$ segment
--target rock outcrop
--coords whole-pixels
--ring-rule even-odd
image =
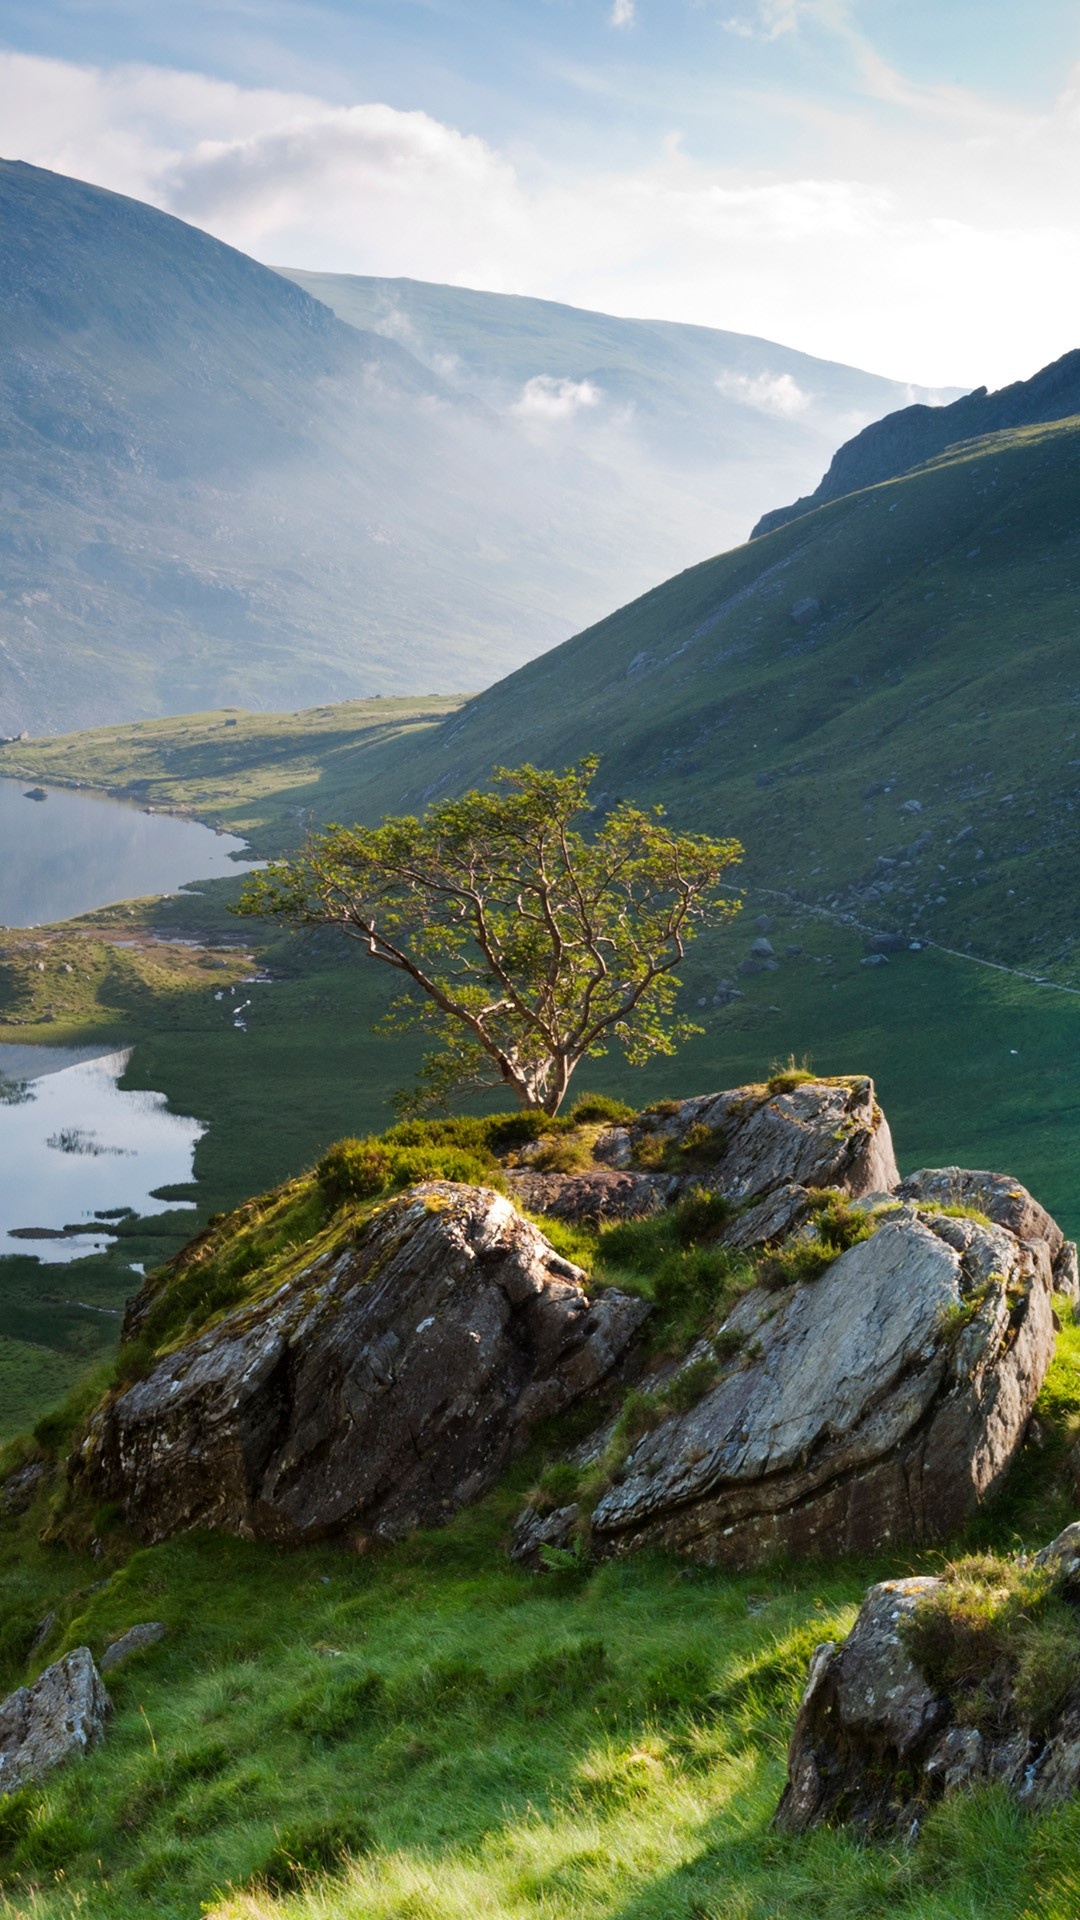
[[[645,1112],[629,1125],[609,1128],[595,1141],[594,1154],[601,1167],[572,1175],[516,1169],[507,1176],[512,1191],[527,1207],[588,1224],[655,1213],[694,1187],[720,1192],[739,1209],[725,1237],[730,1244],[749,1247],[785,1237],[807,1213],[809,1189],[834,1188],[852,1197],[893,1189],[899,1180],[890,1133],[869,1078],[856,1076],[828,1081],[806,1081],[775,1092],[759,1085],[698,1097]]]
[[[838,1255],[817,1280],[754,1287],[739,1300],[711,1343],[704,1341],[690,1355],[690,1365],[722,1355],[715,1380],[688,1410],[666,1413],[631,1449],[587,1518],[593,1553],[601,1557],[651,1546],[668,1546],[706,1563],[748,1567],[782,1554],[844,1554],[876,1551],[893,1541],[925,1542],[948,1534],[999,1483],[1019,1445],[1052,1352],[1054,1334],[1048,1257],[1005,1228],[885,1199],[866,1207],[876,1231]],[[541,1544],[565,1544],[586,1519],[574,1505],[552,1515],[523,1515],[515,1548],[519,1558],[536,1560]]]
[[[662,1105],[625,1124],[544,1139],[510,1151],[506,1177],[516,1199],[552,1215],[594,1223],[645,1216],[703,1189],[728,1203],[700,1210],[706,1234],[730,1255],[728,1308],[702,1317],[699,1338],[682,1360],[657,1363],[637,1336],[650,1310],[639,1296],[589,1283],[507,1199],[488,1189],[429,1181],[390,1201],[283,1283],[224,1315],[99,1409],[70,1467],[93,1500],[118,1500],[130,1527],[148,1542],[196,1525],[285,1542],[348,1533],[386,1539],[442,1522],[490,1489],[539,1424],[608,1384],[632,1381],[653,1396],[631,1435],[619,1395],[596,1401],[597,1431],[576,1458],[589,1485],[586,1501],[523,1514],[513,1551],[529,1564],[587,1531],[597,1557],[662,1545],[712,1565],[753,1566],[776,1556],[875,1552],[892,1542],[924,1543],[953,1531],[1000,1482],[1021,1440],[1053,1348],[1052,1290],[1076,1286],[1075,1250],[1033,1197],[1006,1176],[944,1167],[900,1181],[887,1125],[866,1077],[803,1082],[794,1074],[777,1083]],[[143,1328],[148,1291],[128,1314],[128,1335]],[[564,1173],[551,1168],[558,1154],[593,1162]]]
[[[0,1795],[12,1794],[20,1787],[37,1782],[62,1763],[89,1750],[101,1740],[110,1706],[109,1698],[89,1650],[81,1646],[47,1668],[32,1686],[19,1688],[0,1703]]]
[[[925,1577],[882,1582],[870,1589],[850,1634],[843,1643],[825,1642],[815,1650],[790,1745],[787,1780],[775,1821],[787,1831],[802,1832],[816,1825],[842,1821],[872,1832],[915,1834],[927,1809],[948,1794],[986,1782],[1000,1782],[1022,1806],[1047,1805],[1080,1792],[1080,1699],[1075,1686],[1034,1732],[1005,1694],[991,1730],[971,1723],[944,1693],[934,1690],[918,1667],[905,1640],[905,1627],[921,1602],[942,1592],[941,1578]],[[1080,1525],[1074,1524],[1037,1557],[1073,1601],[1080,1597]]]
[[[148,1542],[197,1525],[282,1541],[329,1536],[347,1529],[388,1539],[442,1521],[489,1489],[540,1421],[565,1409],[613,1372],[649,1310],[643,1301],[611,1288],[590,1299],[582,1271],[558,1255],[539,1230],[492,1190],[431,1181],[386,1206],[356,1237],[300,1273],[268,1298],[231,1313],[101,1409],[72,1465],[76,1478],[98,1497],[120,1501],[129,1526]]]

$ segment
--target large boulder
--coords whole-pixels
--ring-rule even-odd
[[[653,1546],[669,1546],[705,1563],[749,1567],[783,1554],[862,1554],[899,1541],[928,1542],[954,1530],[1001,1480],[1019,1444],[1052,1353],[1054,1333],[1049,1274],[1027,1244],[1003,1227],[887,1201],[873,1215],[877,1230],[838,1255],[817,1280],[755,1286],[740,1299],[711,1344],[720,1359],[709,1382],[709,1342],[701,1342],[688,1361],[706,1387],[687,1409],[684,1394],[657,1396],[658,1418],[629,1450],[587,1518],[593,1553],[601,1557]],[[542,1544],[565,1544],[586,1520],[573,1505],[553,1515],[522,1515],[515,1551],[535,1562]],[[589,1451],[598,1458],[609,1436],[601,1435]]]
[[[86,1752],[101,1740],[110,1706],[109,1698],[89,1650],[81,1646],[47,1668],[30,1688],[21,1687],[0,1703],[0,1796],[12,1793],[21,1787],[36,1782],[65,1761]]]
[[[146,1378],[111,1400],[96,1416],[73,1462],[74,1477],[97,1497],[120,1501],[127,1523],[146,1542],[198,1525],[277,1541],[308,1539],[352,1529],[386,1539],[441,1522],[489,1489],[540,1421],[558,1413],[599,1384],[619,1364],[649,1308],[639,1299],[611,1288],[590,1298],[582,1271],[558,1255],[539,1230],[492,1190],[431,1181],[387,1205],[365,1228],[262,1300],[243,1307],[159,1362]]]
[[[946,1795],[986,1782],[998,1782],[1024,1807],[1047,1805],[1080,1792],[1080,1698],[1075,1684],[1054,1701],[1041,1701],[1035,1725],[999,1674],[997,1704],[976,1724],[975,1700],[957,1703],[930,1685],[914,1659],[904,1630],[922,1601],[941,1596],[945,1582],[936,1576],[884,1582],[870,1589],[847,1640],[823,1643],[815,1650],[789,1749],[787,1781],[775,1816],[777,1825],[793,1833],[839,1820],[872,1832],[915,1834],[927,1809]],[[1075,1604],[1080,1563],[1080,1525],[1073,1525],[1034,1560]],[[1075,1650],[1080,1670],[1080,1629]]]

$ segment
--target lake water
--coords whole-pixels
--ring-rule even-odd
[[[0,1045],[0,1255],[23,1253],[49,1263],[68,1262],[109,1245],[105,1224],[93,1216],[99,1211],[128,1208],[143,1216],[175,1209],[179,1203],[152,1199],[153,1189],[191,1180],[194,1148],[204,1129],[198,1121],[166,1112],[164,1095],[154,1092],[121,1090],[118,1084],[131,1050],[92,1057],[74,1050]],[[59,1229],[85,1223],[85,1233],[61,1239],[12,1237],[12,1228]]]
[[[133,805],[95,794],[48,788],[44,802],[24,797],[33,783],[0,778],[0,927],[38,926],[65,920],[121,900],[172,893],[186,883],[244,871],[253,863],[232,857],[245,854],[245,843],[235,836],[217,833],[199,823],[162,814],[150,814]]]

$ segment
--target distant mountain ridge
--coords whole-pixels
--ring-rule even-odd
[[[896,477],[964,442],[1009,429],[1050,423],[1080,414],[1080,350],[1072,350],[1028,379],[991,392],[984,386],[943,406],[912,405],[871,423],[838,449],[816,490],[787,506],[767,512],[757,521],[750,538],[759,537],[829,501]]]
[[[543,299],[393,278],[279,269],[349,323],[396,340],[449,385],[500,409],[510,406],[542,416],[543,406],[578,405],[583,423],[600,428],[607,414],[630,411],[653,457],[707,470],[740,460],[761,468],[782,449],[806,456],[855,413],[876,417],[891,399],[909,399],[914,389],[753,336],[683,323],[611,316]],[[739,539],[745,525],[732,517],[730,538]]]
[[[742,538],[754,511],[815,471],[853,422],[895,403],[903,388],[761,343],[411,283],[370,283],[374,325],[364,325],[359,283],[325,279],[345,317],[307,290],[182,222],[128,198],[19,163],[0,163],[0,331],[0,734],[49,731],[222,704],[280,708],[363,695],[461,690],[486,684],[703,554]]]

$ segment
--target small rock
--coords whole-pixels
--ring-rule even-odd
[[[31,1688],[21,1687],[0,1703],[0,1795],[10,1794],[26,1784],[33,1783],[73,1756],[86,1752],[100,1741],[111,1703],[89,1649],[81,1646],[47,1668]]]
[[[100,1665],[103,1673],[112,1669],[130,1656],[159,1641],[165,1636],[166,1626],[159,1622],[146,1622],[135,1625],[110,1644],[102,1657]]]
[[[790,618],[797,624],[804,624],[814,619],[821,611],[821,604],[818,599],[811,596],[806,596],[793,603],[790,609]]]
[[[888,957],[885,953],[875,952],[865,956],[861,959],[860,964],[865,967],[879,967],[889,964]]]
[[[773,957],[775,950],[771,942],[765,936],[760,936],[752,942],[750,951],[753,956],[764,959]]]

